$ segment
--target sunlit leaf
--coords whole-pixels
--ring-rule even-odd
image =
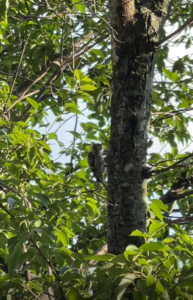
[[[27,97],[26,100],[37,110],[39,107],[39,105],[34,99]]]
[[[61,242],[64,246],[68,246],[69,242],[68,236],[65,231],[58,231],[57,229],[57,242]]]
[[[149,242],[149,243],[142,245],[139,249],[143,251],[156,251],[154,250],[162,251],[166,250],[166,248],[164,244],[160,242]]]
[[[92,85],[87,85],[89,84],[81,86],[81,90],[84,91],[92,91],[96,90],[96,87]]]
[[[83,79],[84,75],[84,73],[80,70],[76,69],[75,71],[74,69],[74,74],[79,82],[80,81]]]
[[[164,68],[162,68],[163,72],[167,77],[169,79],[173,81],[174,82],[175,82],[179,81],[180,77],[177,73],[174,73],[169,70],[168,70]]]

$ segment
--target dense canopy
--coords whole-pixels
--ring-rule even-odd
[[[145,237],[147,243],[138,248],[134,245],[128,246],[124,253],[116,256],[112,254],[95,255],[96,251],[106,243],[107,229],[106,211],[108,206],[106,189],[102,186],[98,187],[88,166],[87,158],[91,143],[98,142],[103,144],[106,164],[110,164],[108,157],[110,135],[113,71],[111,59],[111,36],[115,33],[109,21],[111,10],[107,1],[75,0],[69,1],[49,0],[30,1],[20,0],[11,1],[2,0],[0,4],[0,213],[0,299],[47,299],[50,294],[55,299],[79,300],[84,299],[111,299],[111,285],[114,285],[114,299],[125,299],[134,294],[134,300],[143,299],[193,299],[193,268],[192,211],[193,207],[192,144],[192,120],[193,86],[192,82],[193,72],[192,44],[193,4],[189,1],[174,1],[156,49],[157,52],[148,140],[148,150],[146,170],[148,207],[147,220],[147,232],[134,231],[133,235]],[[174,61],[169,54],[170,50],[177,53]],[[54,150],[53,144],[60,148],[59,153]],[[104,178],[108,184],[107,172]]]

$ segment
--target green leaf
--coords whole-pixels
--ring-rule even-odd
[[[23,252],[23,247],[21,243],[17,243],[14,247],[14,249],[13,247],[11,252],[10,250],[10,254],[8,258],[8,265],[10,279],[13,276],[15,271],[17,267],[20,267],[19,262],[19,260]]]
[[[16,178],[17,178],[19,173],[19,169],[13,164],[7,164],[9,163],[5,164],[6,169]]]
[[[73,237],[72,236],[76,237],[76,235],[67,227],[63,226],[62,228],[64,232],[65,231],[68,235],[69,237]]]
[[[131,274],[129,274],[127,275],[121,279],[120,283],[119,284],[117,289],[116,290],[116,298],[117,300],[121,300],[124,293],[129,284],[136,278],[135,275]]]
[[[167,76],[166,77],[174,82],[178,82],[180,80],[180,76],[176,73],[171,72],[171,71],[164,68],[162,68],[163,73]]]
[[[148,299],[155,300],[153,299],[158,299],[158,295],[156,291],[156,282],[154,280],[152,275],[149,275],[146,281],[142,279],[141,281],[140,279],[138,283],[137,281],[137,286],[140,292],[143,293],[143,294],[148,296]]]
[[[84,73],[80,70],[76,69],[75,71],[74,69],[74,74],[77,80],[80,81],[83,79],[84,75]]]
[[[83,86],[87,84],[94,85],[95,83],[95,81],[94,81],[90,78],[87,76],[85,76],[80,82],[80,86]]]
[[[158,206],[156,204],[152,203],[149,205],[149,206],[158,218],[162,221],[163,221],[163,218],[162,213]]]
[[[164,265],[168,270],[172,270],[170,269],[177,266],[177,262],[175,257],[173,255],[169,257],[164,264]]]
[[[73,90],[74,89],[76,85],[76,81],[73,77],[65,76],[66,81],[70,89]]]
[[[164,203],[160,200],[156,199],[155,199],[150,202],[154,204],[162,210],[167,211],[167,205],[163,204]]]
[[[88,162],[87,158],[83,158],[85,159],[80,160],[79,164],[81,168],[89,167],[88,166]]]
[[[81,170],[83,171],[76,172],[75,175],[76,177],[86,180],[86,175],[85,171]]]
[[[191,7],[190,10],[190,17],[193,18],[193,7]]]
[[[67,293],[67,296],[68,300],[82,300],[84,299],[81,295],[79,291],[76,287],[72,287]]]
[[[0,147],[1,149],[6,148],[7,148],[8,145],[6,143],[2,142],[0,142]]]
[[[151,224],[149,228],[149,235],[153,237],[153,236],[163,229],[166,225],[164,222],[164,224],[155,222]]]
[[[169,272],[163,269],[161,269],[157,271],[157,275],[167,279],[171,279],[171,276]]]
[[[0,239],[0,248],[4,248],[7,242],[7,238],[1,234]]]
[[[144,295],[139,291],[134,291],[133,296],[133,300],[146,300],[146,296]]]
[[[41,285],[36,283],[36,282],[29,281],[28,283],[31,289],[34,289],[40,293],[43,294],[43,290]]]
[[[44,194],[37,193],[33,194],[36,195],[34,196],[41,200],[45,207],[48,208],[48,205],[50,201],[49,200],[48,196]]]
[[[132,251],[138,251],[138,247],[134,245],[130,245],[126,247],[126,251],[129,251],[127,250]]]
[[[93,209],[93,211],[97,213],[98,214],[100,214],[99,209],[98,211],[97,205],[93,203],[88,201],[87,204],[89,206]]]
[[[174,242],[174,238],[169,238],[169,237],[165,239],[164,238],[163,243],[165,243],[166,244]]]
[[[7,31],[11,30],[10,29],[9,24],[5,21],[1,21],[0,26],[1,24],[1,27]],[[10,89],[7,83],[8,91],[10,90]]]
[[[150,274],[149,274],[146,280],[147,287],[148,287],[155,283],[156,282],[154,276]]]
[[[131,235],[132,236],[141,236],[145,238],[150,236],[146,233],[144,232],[145,233],[140,232],[142,231],[136,230],[132,232]]]
[[[105,57],[104,58],[104,54],[101,50],[95,49],[93,49],[89,51],[89,53],[93,53],[97,56],[99,56],[104,59]]]
[[[73,112],[72,113],[84,115],[78,108],[78,106],[73,102],[69,103],[66,103],[65,106],[65,110],[69,112]]]
[[[141,246],[140,247],[139,249],[143,251],[143,252],[146,251],[156,251],[156,250],[160,251],[164,251],[166,250],[166,246],[163,243],[159,242],[150,242]]]
[[[49,133],[48,136],[49,139],[57,140],[58,138],[56,133]]]
[[[157,290],[162,293],[165,294],[165,291],[161,283],[158,281],[156,284],[156,290]]]
[[[32,161],[33,163],[36,155],[35,152],[36,154],[35,147],[32,147],[28,149],[28,152],[27,154],[30,164]]]
[[[40,227],[41,225],[41,220],[39,220],[35,222],[34,225],[36,228]]]
[[[60,242],[65,246],[68,246],[69,245],[69,241],[68,236],[65,231],[60,231],[58,230],[56,231],[57,235],[57,243]]]
[[[80,91],[81,92],[77,93],[78,98],[82,99],[86,101],[91,104],[93,104],[93,101],[91,97],[88,93],[84,93]]]
[[[124,255],[122,254],[116,256],[110,261],[113,263],[118,263],[119,265],[119,263],[123,264],[127,264],[127,261],[125,253],[127,254],[127,250],[126,252],[125,250]]]
[[[52,152],[51,148],[45,143],[47,142],[42,141],[38,141],[39,144],[43,146],[43,148],[49,151],[50,152]]]
[[[5,125],[8,125],[9,123],[10,122],[3,120],[5,119],[0,118],[0,125],[1,127]]]
[[[107,261],[107,262],[113,259],[115,256],[111,254],[106,254],[102,255],[95,255],[87,257],[84,257],[84,260],[88,260],[90,261],[91,259],[97,261]]]
[[[9,0],[1,0],[0,11],[0,12],[3,17],[5,21],[6,23],[7,21],[7,16],[9,5]]]
[[[39,106],[39,105],[34,99],[27,97],[26,98],[26,99],[31,105],[32,106],[37,110],[38,110]]]
[[[140,280],[138,280],[137,283],[137,287],[139,290],[143,295],[147,295],[148,297],[149,293],[146,282],[146,280],[142,279]]]
[[[81,134],[75,131],[66,131],[70,133],[75,137],[78,138],[82,137],[81,136]]]
[[[96,87],[92,85],[87,85],[89,84],[81,86],[81,90],[84,91],[92,91],[96,90]]]
[[[76,4],[74,5],[80,13],[84,14],[85,12],[85,5],[83,4]]]

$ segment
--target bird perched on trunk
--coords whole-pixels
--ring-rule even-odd
[[[98,143],[95,143],[91,145],[91,147],[90,151],[88,155],[88,162],[89,166],[92,171],[94,176],[97,180],[98,184],[101,183],[102,183],[105,188],[107,189],[107,187],[104,182],[104,173],[106,168],[105,166],[104,159],[102,153],[102,144]]]

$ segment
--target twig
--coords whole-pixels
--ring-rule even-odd
[[[180,164],[193,156],[193,154],[189,154],[187,157],[183,158],[172,165],[171,165],[168,167],[164,168],[160,170],[153,170],[149,172],[153,175],[157,175],[159,174],[175,168],[180,167],[182,166],[180,165],[179,167],[179,163]]]
[[[40,298],[36,295],[35,294],[30,288],[28,288],[29,292],[37,299],[40,300]]]
[[[44,260],[47,264],[48,265],[48,269],[49,273],[53,272],[52,273],[55,277],[57,279],[58,283],[60,282],[60,278],[56,272],[53,268],[49,260],[47,260],[45,256],[42,253],[40,249],[36,243],[32,238],[29,239],[30,241],[34,246],[39,254]],[[62,297],[62,299],[66,300],[66,298],[63,292],[63,287],[61,287],[63,286],[59,287],[59,290]]]
[[[181,217],[175,220],[168,221],[168,223],[169,225],[174,224],[182,224],[191,223],[189,222],[193,220],[193,216],[190,217]]]
[[[59,283],[60,281],[60,279],[58,275],[53,268],[51,264],[42,253],[40,249],[36,243],[31,237],[29,240],[34,246],[39,254],[44,260],[50,268],[51,268],[52,272],[57,280]]]
[[[23,48],[20,58],[20,60],[16,71],[15,78],[14,76],[10,91],[8,98],[4,106],[4,110],[6,109],[8,101],[9,101],[12,94],[16,79],[17,79],[20,68],[23,58],[26,47],[29,37],[31,33],[31,29],[28,34],[25,42]]]
[[[48,69],[37,78],[31,83],[29,85],[24,91],[20,97],[5,111],[3,115],[8,113],[17,103],[23,100],[25,95],[30,88],[39,81],[45,76],[46,76],[48,72],[50,69],[50,67],[48,67]]]
[[[61,39],[60,48],[60,65],[64,64],[63,63],[64,51],[63,47],[64,41],[64,36],[65,22],[63,22],[62,31]]]
[[[178,34],[189,25],[191,25],[193,22],[193,18],[188,19],[181,27],[180,27],[175,31],[166,37],[164,38],[160,41],[156,43],[155,44],[156,47],[158,47],[173,37]]]
[[[192,107],[188,108],[181,109],[177,111],[171,111],[170,113],[168,112],[158,112],[152,113],[152,115],[155,114],[160,114],[164,115],[163,117],[159,118],[156,119],[152,121],[150,125],[152,126],[153,125],[156,123],[166,119],[169,119],[171,117],[175,116],[175,115],[190,111],[192,111],[193,109]]]
[[[75,121],[74,130],[72,131],[76,132],[78,121],[78,116],[76,113],[75,117]],[[70,145],[74,146],[76,139],[75,135],[74,134],[72,144]],[[70,164],[72,167],[73,157],[71,154]]]
[[[84,45],[76,51],[74,57],[72,55],[66,59],[59,70],[53,74],[52,74],[50,79],[49,79],[47,84],[45,84],[45,89],[44,87],[41,91],[40,89],[40,93],[36,100],[39,103],[43,95],[45,90],[46,90],[47,86],[53,84],[53,82],[57,80],[60,75],[74,58],[75,60],[82,56],[85,52],[85,51],[89,51],[91,49],[96,45],[102,40],[104,40],[104,38],[102,35],[97,41],[95,37],[91,40],[85,45]],[[34,81],[33,82],[30,86],[28,86],[27,90],[23,92],[22,96],[37,82],[45,76],[48,72],[44,72],[41,76]],[[28,105],[22,116],[20,116],[19,120],[21,119],[23,115],[24,115],[30,110],[31,106],[32,105]],[[96,40],[96,42],[90,45],[88,44]],[[106,32],[104,31],[102,31],[101,34],[101,35]],[[47,71],[49,71],[48,69]],[[50,64],[51,66],[51,63]],[[20,100],[21,102],[21,99]]]
[[[169,191],[168,191],[163,195],[160,198],[160,200],[162,200],[164,204],[172,203],[176,200],[179,200],[187,196],[189,196],[193,194],[193,190],[189,191],[186,192],[182,194],[183,191],[193,185],[193,177],[191,176],[188,178],[186,178],[186,171],[184,171],[181,175],[178,181],[174,183],[173,184]]]
[[[4,206],[0,203],[0,208],[8,214],[9,216],[14,217]]]

